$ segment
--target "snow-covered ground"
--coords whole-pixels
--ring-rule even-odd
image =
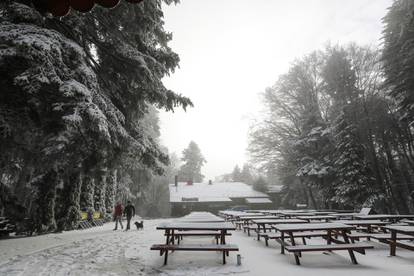
[[[304,253],[301,259],[302,266],[295,265],[292,254],[281,255],[279,246],[273,241],[269,247],[240,231],[234,232],[227,242],[238,244],[242,258],[242,266],[236,266],[236,253],[231,253],[226,265],[221,265],[221,254],[212,252],[175,252],[169,255],[169,262],[167,266],[163,266],[163,259],[158,252],[150,251],[149,247],[155,243],[164,243],[165,239],[162,232],[155,230],[156,225],[167,220],[147,220],[143,231],[132,230],[128,232],[120,231],[112,231],[113,227],[112,223],[86,230],[65,232],[60,234],[51,234],[34,237],[0,240],[0,275],[195,275],[199,276],[210,275],[281,275],[285,276],[294,275],[319,276],[326,275],[345,276],[372,275],[380,276],[391,275],[395,276],[406,275],[412,275],[414,271],[414,252],[401,249],[397,250],[398,257],[388,257],[388,247],[374,242],[375,249],[367,251],[367,255],[355,254],[360,265],[352,265],[346,252],[330,253]],[[184,242],[199,242],[201,241],[188,238]],[[204,238],[202,242],[214,242]]]

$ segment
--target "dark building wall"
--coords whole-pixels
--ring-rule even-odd
[[[231,202],[187,202],[171,203],[171,217],[180,217],[188,214],[195,211],[202,211],[211,212],[218,215],[218,211],[222,210],[229,209],[235,206],[245,206],[249,209],[255,210],[264,209],[273,209],[275,208],[272,203],[254,204],[247,204],[244,198],[239,198],[234,200],[233,198]]]
[[[188,214],[195,211],[204,211],[211,212],[218,215],[218,211],[229,208],[233,205],[235,205],[231,202],[180,202],[178,203],[171,203],[171,216],[174,217],[180,217]]]

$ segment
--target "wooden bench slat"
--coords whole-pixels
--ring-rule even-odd
[[[168,244],[170,245],[162,244],[156,244],[151,246],[151,250],[163,250],[184,251],[238,251],[239,249],[237,245],[231,244],[185,244],[187,245],[179,244],[181,245],[173,244]]]
[[[185,231],[183,232],[175,232],[174,235],[191,236],[212,236],[221,235],[221,233],[219,232],[195,232]],[[226,236],[230,236],[233,234],[229,233],[225,233]],[[163,234],[166,235],[168,234]]]
[[[294,238],[311,237],[315,237],[326,236],[327,234],[327,232],[314,231],[315,232],[298,232],[293,234]],[[281,238],[281,234],[279,233],[268,233],[267,236],[268,239],[279,239]],[[289,237],[285,235],[285,239],[289,239]]]
[[[285,249],[290,252],[298,252],[317,251],[345,250],[366,249],[370,249],[374,248],[373,246],[365,243],[353,243],[351,244],[337,244],[315,245],[294,245],[286,246]]]
[[[374,239],[381,240],[391,239],[391,234],[389,233],[382,233],[378,234],[370,234],[370,237]],[[414,236],[408,235],[401,234],[397,235],[397,240],[414,240]]]
[[[347,236],[350,238],[366,238],[371,237],[372,233],[355,232],[348,234]]]
[[[405,249],[410,250],[414,250],[414,244],[413,242],[401,241],[397,241],[396,244],[398,246]]]

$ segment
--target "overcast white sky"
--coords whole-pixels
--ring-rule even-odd
[[[240,166],[249,159],[247,153],[248,129],[254,118],[260,116],[261,104],[260,93],[275,82],[280,74],[285,73],[294,59],[312,51],[323,47],[329,41],[333,44],[341,44],[354,41],[360,44],[380,44],[382,26],[381,19],[385,14],[388,7],[392,4],[392,0],[182,0],[181,4],[164,7],[165,21],[165,28],[174,34],[170,47],[180,55],[180,68],[170,77],[163,80],[168,88],[191,98],[195,106],[186,112],[178,110],[174,113],[161,112],[161,134],[162,143],[180,156],[183,149],[193,140],[197,143],[208,162],[201,171],[206,175],[205,181],[219,175],[230,172],[236,164]]]

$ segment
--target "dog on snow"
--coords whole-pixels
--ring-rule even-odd
[[[143,231],[144,226],[143,221],[138,222],[138,221],[134,223],[136,225],[137,229],[138,230],[142,229]]]

